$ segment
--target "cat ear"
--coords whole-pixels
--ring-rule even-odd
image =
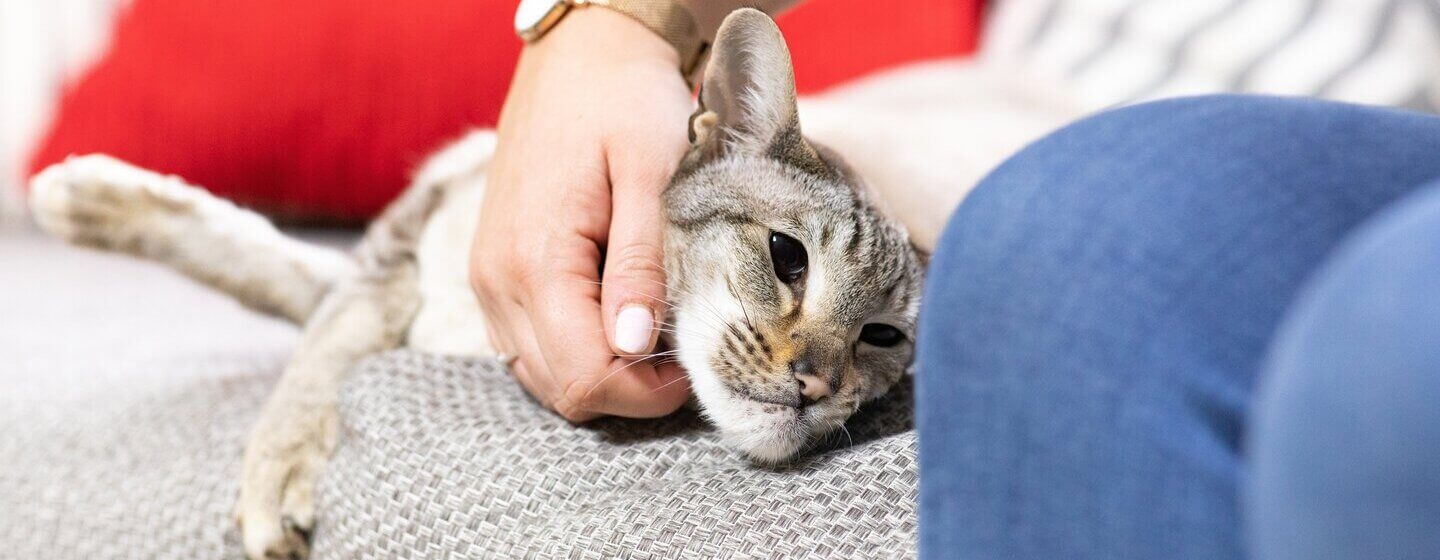
[[[721,25],[705,73],[700,95],[700,109],[691,120],[691,134],[695,147],[712,156],[737,150],[752,153],[765,153],[777,138],[788,135],[799,138],[795,85],[790,54],[779,29],[771,18],[758,10],[743,8],[731,13]]]

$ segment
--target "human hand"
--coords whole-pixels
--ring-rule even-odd
[[[540,41],[525,47],[497,127],[498,143],[471,252],[470,280],[484,311],[493,348],[517,358],[511,370],[524,388],[542,403],[574,423],[601,416],[656,417],[672,413],[689,398],[689,384],[678,364],[643,359],[652,351],[664,316],[665,288],[661,194],[688,145],[685,124],[692,107],[690,92],[679,73],[679,56],[670,45],[637,22],[607,9],[575,9]]]

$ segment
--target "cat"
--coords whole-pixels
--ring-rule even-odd
[[[885,395],[911,364],[924,261],[902,225],[882,213],[855,172],[834,153],[801,135],[789,52],[775,23],[761,12],[745,8],[729,15],[717,35],[690,128],[691,146],[662,197],[666,227],[664,251],[669,309],[663,339],[686,369],[703,416],[716,426],[724,441],[754,462],[784,461],[842,425],[864,402]],[[471,356],[495,356],[486,342],[485,321],[469,285],[468,254],[496,136],[479,130],[442,150],[421,167],[412,186],[375,220],[349,255],[286,237],[265,219],[185,183],[103,155],[74,156],[39,173],[32,181],[31,210],[42,229],[74,243],[158,260],[257,309],[303,325],[301,340],[261,413],[245,451],[237,513],[246,553],[253,558],[304,557],[315,518],[314,486],[339,437],[336,404],[340,384],[353,363],[368,355],[402,346],[424,351]]]

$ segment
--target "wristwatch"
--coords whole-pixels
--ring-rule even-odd
[[[642,24],[673,46],[680,55],[681,63],[680,71],[688,83],[694,84],[709,48],[708,41],[701,37],[694,18],[687,8],[676,0],[521,0],[515,16],[516,33],[525,41],[531,43],[537,41],[551,29],[572,9],[588,6],[597,6],[614,10]]]

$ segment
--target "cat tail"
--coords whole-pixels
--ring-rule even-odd
[[[356,262],[345,253],[286,237],[264,218],[172,176],[166,176],[140,168],[111,157],[97,154],[69,158],[45,169],[31,180],[30,204],[35,221],[44,231],[75,244],[128,254],[165,264],[193,279],[228,294],[247,307],[303,324],[326,294],[340,279],[357,272]]]

